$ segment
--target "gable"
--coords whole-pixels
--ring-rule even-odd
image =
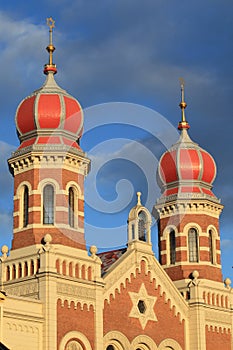
[[[188,305],[165,272],[161,267],[155,258],[152,252],[133,250],[129,250],[112,266],[111,270],[104,277],[105,284],[104,305],[104,333],[105,337],[113,329],[121,334],[125,335],[131,344],[138,336],[143,334],[147,336],[158,345],[167,338],[171,338],[185,349],[185,328],[188,321]]]

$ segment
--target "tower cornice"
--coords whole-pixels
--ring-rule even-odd
[[[15,174],[26,171],[31,169],[50,168],[57,168],[61,169],[61,166],[64,170],[66,168],[70,170],[77,169],[84,175],[88,174],[90,166],[90,159],[86,157],[86,154],[80,151],[74,150],[67,146],[46,146],[46,152],[44,146],[39,146],[33,145],[26,150],[18,151],[14,152],[12,156],[8,161],[11,173],[15,175]]]
[[[160,218],[167,217],[175,215],[198,214],[208,214],[218,218],[220,215],[224,206],[218,202],[205,198],[207,199],[196,199],[178,200],[180,201],[175,200],[167,202],[158,202],[154,207],[159,214]]]

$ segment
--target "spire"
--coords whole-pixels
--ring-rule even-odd
[[[140,206],[141,206],[141,192],[137,192],[137,205]]]
[[[179,105],[181,109],[181,120],[178,125],[178,129],[180,130],[185,129],[189,129],[190,126],[186,120],[185,113],[185,109],[187,106],[186,102],[184,100],[184,79],[182,78],[180,78],[181,90],[181,101]]]
[[[53,29],[55,26],[55,21],[54,21],[51,16],[50,18],[47,18],[47,24],[49,28],[49,44],[46,48],[49,54],[49,63],[44,66],[44,73],[47,74],[49,73],[47,72],[53,72],[53,74],[56,74],[57,71],[56,66],[53,62],[53,53],[55,50],[55,48],[53,44]]]

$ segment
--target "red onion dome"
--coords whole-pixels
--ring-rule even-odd
[[[182,132],[177,143],[173,145],[170,149],[163,154],[159,162],[158,169],[158,182],[161,188],[162,192],[161,200],[167,200],[179,198],[198,198],[209,197],[217,199],[212,191],[212,184],[216,176],[216,167],[215,162],[211,155],[191,140],[188,134],[189,125],[185,116],[185,109],[187,105],[184,99],[184,82],[181,77],[181,102],[179,105],[181,109],[181,120],[178,125],[178,129]]]
[[[83,111],[78,101],[58,86],[54,78],[54,70],[47,70],[47,78],[44,85],[30,96],[24,99],[17,108],[16,115],[16,126],[21,144],[20,149],[33,144],[65,144],[79,149],[79,145],[75,142],[81,138],[83,127]]]
[[[48,76],[43,86],[21,102],[16,111],[16,124],[17,130],[21,144],[19,148],[23,148],[34,145],[64,145],[80,149],[78,142],[82,135],[83,127],[83,111],[78,101],[58,86],[54,78],[54,74],[56,74],[57,70],[56,66],[53,62],[53,53],[55,49],[52,42],[52,29],[53,31],[55,21],[51,17],[47,19],[47,23],[50,29],[50,40],[49,44],[46,48],[49,54],[49,63],[44,66],[44,73]]]
[[[179,127],[181,130],[181,136],[177,143],[173,145],[170,149],[163,154],[159,162],[158,169],[159,182],[163,193],[165,197],[173,195],[177,196],[187,196],[187,193],[197,197],[208,196],[215,197],[211,190],[213,181],[214,181],[216,174],[216,167],[215,162],[211,155],[200,147],[190,139],[187,131],[188,127],[181,128],[179,123]]]

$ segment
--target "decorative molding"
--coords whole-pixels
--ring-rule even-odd
[[[217,205],[218,207],[222,207],[224,206],[220,204],[220,200],[217,198],[207,194],[203,193],[181,193],[177,194],[173,194],[168,196],[163,196],[159,199],[157,200],[157,204],[154,206],[158,209],[165,206],[169,207],[174,206],[181,204],[188,204],[189,205],[193,203],[190,201],[194,201],[199,200],[198,202],[194,203],[194,205],[203,204],[203,201],[207,202],[207,201],[212,203],[212,205]],[[180,204],[175,202],[179,200]],[[194,182],[192,180],[192,186]],[[185,202],[181,203],[181,201]]]
[[[117,350],[126,350],[131,349],[129,340],[128,340],[126,336],[120,332],[116,331],[109,331],[104,337],[104,349],[106,349],[108,345],[115,345],[116,349]]]
[[[232,333],[232,327],[228,326],[230,325],[227,326],[223,324],[218,324],[217,322],[213,323],[215,322],[206,322],[206,325],[209,332],[213,331],[211,332],[223,333],[221,334],[226,333]]]
[[[17,150],[13,152],[12,153],[12,158],[19,157],[23,155],[24,156],[25,154],[33,152],[37,157],[39,153],[44,152],[55,151],[58,153],[66,151],[66,152],[74,155],[75,156],[86,156],[86,154],[81,150],[75,149],[67,145],[63,144],[59,145],[60,144],[54,145],[47,144],[45,145],[33,144],[33,145],[25,147],[22,149]],[[63,129],[60,135],[59,135],[57,130],[56,136],[67,136],[69,137],[73,135],[65,131]],[[34,135],[36,138],[37,134],[35,131],[35,135],[30,134],[31,139]],[[40,136],[43,136],[41,131]],[[47,132],[46,135],[44,136],[47,136]],[[76,141],[76,136],[75,139]]]
[[[131,348],[133,349],[137,349],[139,348],[143,350],[149,350],[147,349],[157,350],[158,348],[156,344],[149,336],[145,335],[140,335],[133,339],[133,341],[131,343]]]
[[[66,333],[64,337],[62,339],[60,343],[60,344],[57,345],[59,346],[58,349],[60,350],[64,350],[67,343],[71,340],[76,340],[74,339],[80,340],[83,345],[85,350],[92,350],[92,348],[89,341],[86,337],[85,335],[80,332],[76,331],[72,331],[67,333]]]
[[[28,226],[23,229],[21,228],[14,228],[13,231],[14,233],[21,232],[25,231],[32,228],[43,228],[45,231],[46,229],[47,228],[58,228],[59,230],[64,229],[68,229],[71,231],[80,233],[84,233],[84,228],[78,227],[78,229],[76,228],[71,228],[68,224],[60,223],[56,223],[56,222],[52,225],[39,223],[37,224],[32,224],[26,225]],[[67,233],[66,234],[67,236]]]
[[[39,329],[30,325],[30,326],[24,323],[23,325],[22,323],[10,322],[8,321],[6,324],[6,328],[12,331],[17,332],[33,333],[39,334]]]
[[[8,286],[6,283],[4,286],[5,290],[9,295],[22,296],[30,297],[36,299],[40,298],[39,297],[39,293],[38,282],[28,282],[28,283],[24,281],[25,282],[21,282],[21,284],[16,286]]]
[[[115,299],[115,293],[121,291],[121,286],[126,287],[126,280],[131,284],[132,276],[136,278],[136,273],[141,270],[141,263],[143,260],[146,264],[146,274],[150,273],[150,281],[154,284],[154,288],[157,289],[160,287],[160,296],[164,295],[165,301],[166,302],[170,301],[170,309],[174,308],[174,312],[175,316],[179,315],[180,322],[188,317],[188,304],[173,283],[168,277],[166,273],[152,254],[150,255],[143,252],[132,250],[130,254],[125,253],[121,259],[121,264],[104,276],[104,281],[106,284],[105,294],[104,299],[110,303],[110,298],[111,294]]]
[[[159,344],[158,350],[172,349],[173,350],[182,350],[181,346],[175,340],[169,338],[164,340]]]
[[[12,157],[8,160],[10,167],[15,174],[31,169],[50,168],[60,168],[70,170],[75,169],[76,172],[78,167],[80,174],[87,175],[89,171],[90,159],[86,157],[85,153],[81,152],[73,152],[72,147],[57,147],[49,146],[36,149],[37,153],[34,150],[35,145],[29,148],[28,152],[25,152],[25,149],[13,153]]]
[[[74,340],[71,340],[71,342],[70,340],[66,346],[66,350],[83,350],[83,348],[78,341]]]
[[[90,289],[90,287],[77,286],[65,283],[58,283],[57,286],[57,293],[63,296],[70,296],[74,297],[79,298],[90,300],[95,300],[96,294],[94,289]]]
[[[225,328],[231,328],[232,326],[232,314],[224,312],[220,312],[222,311],[218,309],[219,310],[207,310],[205,314],[206,323],[209,325]]]
[[[208,214],[214,217],[218,218],[223,208],[223,204],[222,206],[219,202],[214,201],[212,197],[209,201],[207,197],[199,201],[195,201],[192,197],[190,200],[185,200],[182,202],[181,198],[179,203],[175,202],[171,202],[169,201],[158,203],[155,207],[155,208],[158,212],[161,219],[162,218],[169,217],[174,215],[197,214]],[[189,199],[189,197],[186,198]]]

